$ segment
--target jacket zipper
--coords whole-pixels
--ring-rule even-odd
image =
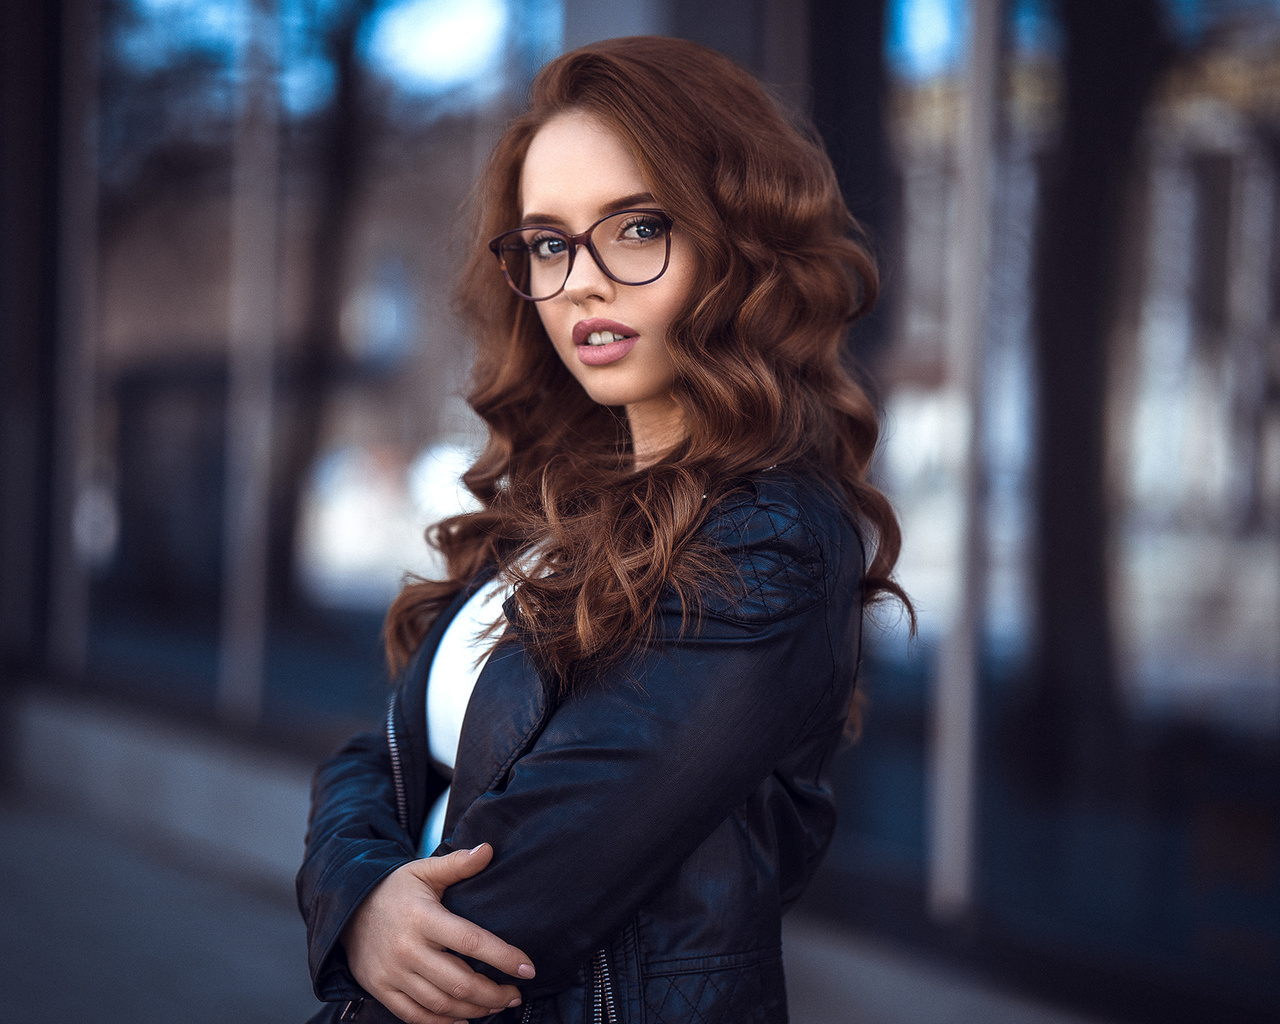
[[[593,1013],[593,1024],[617,1024],[617,1016],[615,1007],[611,977],[606,951],[602,948],[596,951],[593,957],[594,1006]]]
[[[389,701],[386,719],[386,732],[392,767],[392,772],[397,805],[397,818],[402,828],[408,831],[407,802],[397,740],[394,725],[394,713],[396,696],[394,693]],[[339,1021],[354,1021],[358,1019],[363,1003],[362,999],[349,1000],[344,1006],[339,1016]]]
[[[611,974],[605,949],[600,949],[593,954],[592,963],[593,991],[593,1024],[614,1024],[618,1022],[612,986]],[[531,1020],[533,1003],[527,1002],[521,1016],[521,1024],[527,1024]]]
[[[397,806],[397,818],[402,828],[407,832],[409,827],[407,801],[399,750],[394,724],[394,713],[396,701],[396,693],[389,700],[386,722],[386,731],[391,760],[393,780]]]

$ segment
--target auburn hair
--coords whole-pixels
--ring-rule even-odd
[[[901,544],[897,520],[887,500],[867,479],[878,434],[877,412],[841,361],[845,326],[872,307],[878,288],[876,265],[843,200],[830,160],[812,131],[797,130],[756,80],[729,59],[695,43],[672,38],[632,37],[595,43],[560,56],[543,67],[532,83],[529,110],[508,125],[472,193],[472,249],[456,290],[455,307],[478,345],[469,402],[488,428],[487,446],[462,479],[482,508],[444,520],[428,534],[447,560],[446,580],[410,579],[389,610],[384,633],[389,662],[396,671],[405,664],[442,608],[482,569],[493,564],[514,583],[520,628],[553,687],[565,691],[647,641],[659,595],[673,590],[693,610],[709,581],[726,581],[727,559],[698,536],[711,510],[753,474],[775,466],[819,477],[845,498],[871,550],[863,582],[867,600],[890,593],[910,605],[891,573]],[[626,413],[594,403],[560,362],[533,306],[510,290],[485,242],[520,221],[519,180],[529,142],[546,122],[566,111],[583,112],[611,130],[631,150],[653,195],[697,254],[694,283],[667,336],[687,436],[673,451],[640,472],[633,469]]]

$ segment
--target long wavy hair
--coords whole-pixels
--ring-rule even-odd
[[[865,599],[892,594],[911,606],[891,575],[901,542],[897,520],[886,499],[867,479],[879,430],[875,409],[840,360],[846,325],[870,309],[878,290],[877,267],[844,203],[831,163],[813,132],[796,129],[758,82],[726,57],[687,40],[634,37],[594,43],[544,65],[532,84],[530,109],[511,123],[497,144],[473,192],[472,250],[456,292],[456,310],[478,345],[469,403],[489,428],[487,447],[462,479],[482,508],[444,520],[428,536],[447,558],[447,580],[410,579],[389,611],[384,632],[392,668],[403,667],[442,608],[479,570],[494,564],[516,585],[517,617],[540,665],[562,693],[647,640],[658,596],[670,588],[693,610],[709,580],[724,580],[728,561],[698,536],[712,508],[753,474],[775,466],[826,479],[855,515],[871,551],[864,579]],[[641,472],[633,469],[626,413],[594,403],[560,362],[533,306],[510,291],[485,241],[519,222],[518,183],[529,142],[543,125],[566,110],[589,114],[617,135],[632,152],[656,201],[693,245],[697,271],[688,299],[671,324],[668,341],[687,436],[673,451]]]

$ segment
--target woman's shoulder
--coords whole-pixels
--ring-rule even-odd
[[[741,620],[763,620],[791,613],[824,599],[833,586],[855,586],[863,569],[863,550],[855,520],[843,498],[825,480],[778,468],[748,477],[712,510],[703,532],[707,539],[728,558],[736,576],[722,602],[713,598],[704,610]]]
[[[852,512],[834,484],[813,476],[782,469],[769,469],[745,478],[711,510],[703,532],[728,553],[762,547],[780,547],[801,558],[818,557],[852,541],[857,547],[858,529]]]

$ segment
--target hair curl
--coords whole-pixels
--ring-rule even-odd
[[[901,540],[889,501],[867,480],[878,433],[876,410],[840,361],[845,326],[871,308],[878,290],[877,268],[843,200],[831,163],[813,133],[795,129],[758,82],[726,57],[690,41],[636,36],[591,44],[549,62],[534,79],[529,110],[514,120],[497,144],[473,194],[473,249],[460,280],[454,304],[478,344],[470,403],[489,428],[488,446],[462,479],[483,508],[445,520],[430,535],[447,559],[447,580],[410,580],[390,609],[384,632],[392,668],[402,667],[444,605],[485,565],[496,563],[515,583],[520,619],[534,641],[540,663],[567,690],[588,666],[596,671],[647,639],[659,593],[671,586],[690,607],[709,577],[723,579],[726,561],[697,536],[709,510],[753,473],[777,466],[815,474],[841,492],[875,546],[863,581],[866,599],[890,594],[911,605],[891,575]],[[518,181],[530,140],[546,122],[567,110],[588,113],[617,135],[631,150],[657,202],[691,241],[698,267],[688,300],[671,325],[668,340],[687,437],[673,452],[639,473],[632,469],[627,421],[622,411],[594,404],[556,356],[535,309],[508,289],[484,241],[519,222]]]

